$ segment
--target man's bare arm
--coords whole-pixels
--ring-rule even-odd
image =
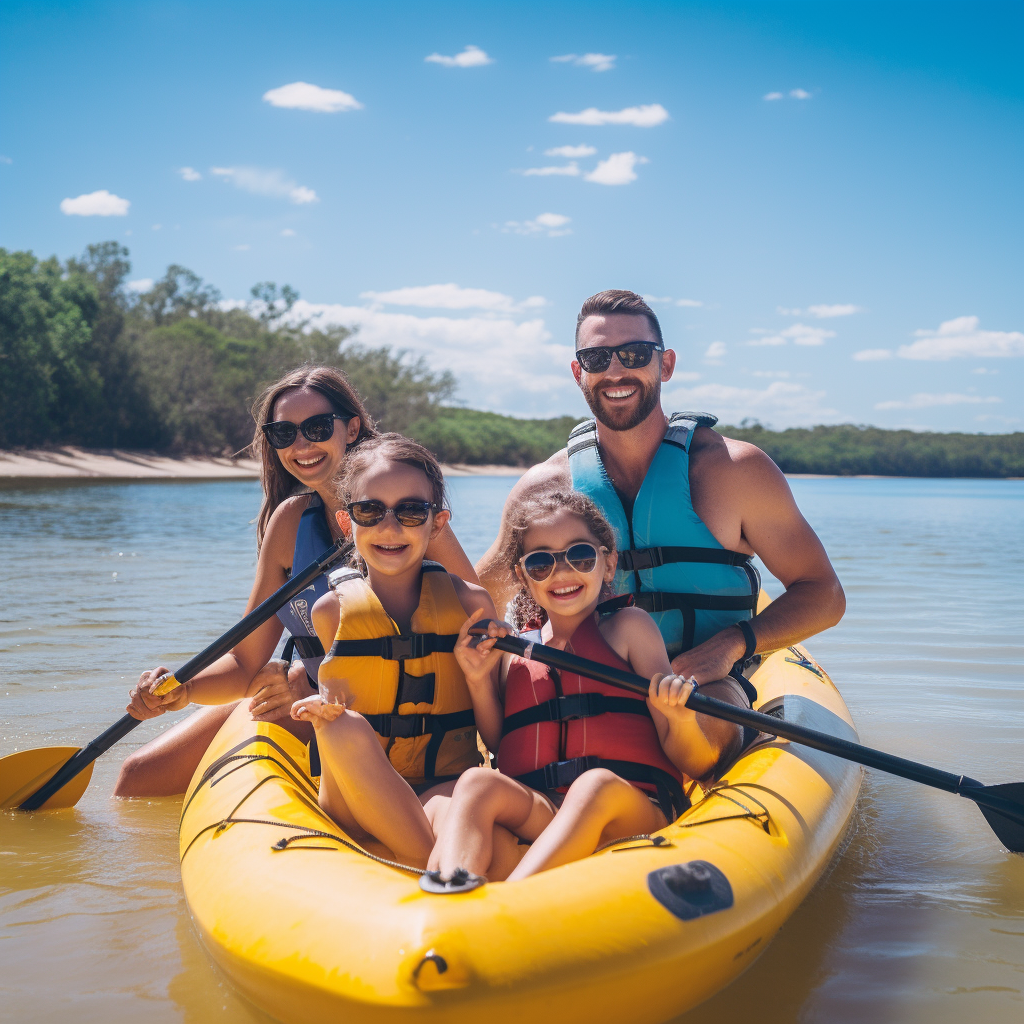
[[[507,534],[510,509],[528,493],[545,488],[572,487],[566,450],[562,450],[543,463],[536,465],[526,472],[514,486],[507,499],[504,507],[498,536],[476,565],[476,572],[481,584],[491,596],[499,617],[503,617],[508,603],[515,594],[517,587],[515,580],[501,560],[501,553]]]

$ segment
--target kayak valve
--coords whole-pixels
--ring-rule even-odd
[[[457,964],[450,964],[448,960],[431,947],[422,957],[412,973],[412,981],[420,991],[427,992],[463,988],[469,984],[470,976],[467,970]]]

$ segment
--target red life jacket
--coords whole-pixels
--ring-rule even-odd
[[[673,821],[690,805],[683,792],[683,776],[662,750],[645,698],[572,673],[559,673],[542,664],[512,656],[507,672],[504,707],[505,720],[497,760],[498,770],[538,790],[564,791],[587,770],[602,766],[646,792],[656,795],[669,821]],[[577,628],[565,650],[585,658],[626,671],[633,671],[605,641],[592,614]]]

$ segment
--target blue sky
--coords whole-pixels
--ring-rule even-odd
[[[1023,429],[1024,327],[1022,5],[994,3],[464,4],[408,3],[6,3],[0,9],[0,246],[66,257],[112,237],[131,247],[134,281],[159,277],[169,263],[183,263],[239,301],[258,280],[289,283],[301,293],[303,315],[359,326],[362,341],[407,349],[459,375],[461,400],[470,406],[534,417],[584,411],[569,370],[575,314],[585,296],[607,287],[629,287],[651,297],[680,365],[666,405],[715,411],[727,423],[750,417],[778,427],[836,421],[972,432]]]

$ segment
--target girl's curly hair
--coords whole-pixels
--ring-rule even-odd
[[[524,538],[529,528],[556,512],[566,511],[580,519],[599,544],[607,549],[613,563],[616,556],[616,540],[611,526],[597,505],[586,495],[573,490],[547,489],[530,492],[519,499],[507,510],[505,540],[500,552],[500,561],[517,585],[517,590],[509,606],[510,623],[520,630],[531,621],[545,621],[546,613],[533,598],[527,586],[515,575],[515,567],[525,553]]]

